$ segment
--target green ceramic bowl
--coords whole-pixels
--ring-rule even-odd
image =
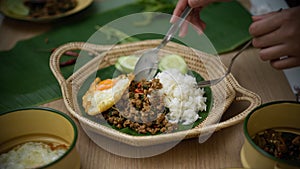
[[[291,169],[300,168],[300,161],[286,160],[280,159],[273,156],[269,154],[259,147],[252,139],[254,135],[267,129],[278,129],[282,131],[295,133],[300,135],[300,103],[288,101],[278,101],[264,104],[258,107],[251,112],[246,118],[244,124],[244,128],[245,142],[242,148],[241,153],[241,161],[244,168],[259,169],[274,169],[272,168],[281,169]]]
[[[56,110],[51,109],[47,108],[35,108],[26,108],[4,113],[0,115],[0,153],[5,153],[14,147],[21,144],[28,142],[36,141],[41,142],[50,142],[67,145],[68,147],[67,151],[58,159],[46,165],[42,166],[42,168],[53,169],[61,169],[65,168],[80,169],[80,159],[75,147],[77,139],[77,129],[76,125],[72,119],[68,116]]]

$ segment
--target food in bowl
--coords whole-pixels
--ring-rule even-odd
[[[244,168],[258,169],[265,168],[277,168],[292,169],[299,168],[300,164],[300,160],[291,160],[295,157],[289,155],[289,153],[296,153],[300,150],[294,151],[295,150],[290,151],[289,148],[299,148],[298,143],[298,137],[300,134],[300,125],[299,121],[300,105],[299,103],[291,101],[276,101],[272,102],[263,104],[252,110],[247,116],[244,123],[244,127],[245,141],[243,146],[241,150],[241,161]],[[299,154],[294,154],[299,157]],[[284,150],[286,146],[287,150]]]
[[[18,15],[27,16],[34,18],[48,17],[65,13],[75,8],[78,4],[77,0],[6,0],[6,4],[10,12],[14,13]]]
[[[1,135],[0,140],[0,149],[1,159],[0,166],[6,162],[11,161],[8,159],[14,159],[14,155],[18,154],[25,155],[21,158],[26,158],[26,154],[30,156],[29,160],[33,158],[37,161],[20,160],[20,163],[38,166],[33,168],[49,168],[54,169],[69,168],[80,169],[80,158],[75,146],[77,139],[77,128],[75,122],[70,117],[63,113],[53,109],[38,107],[33,107],[31,108],[24,108],[15,110],[8,112],[0,113],[0,131]],[[54,157],[50,162],[42,164],[38,164],[38,161],[42,160],[38,158],[38,154],[42,154]],[[28,151],[34,154],[27,154]]]
[[[122,86],[114,89],[114,85],[110,85],[108,93],[105,97],[100,97],[97,93],[102,92],[97,89],[97,84],[104,83],[107,79],[102,80],[98,77],[93,81],[82,98],[82,104],[87,114],[92,115],[98,120],[102,121],[105,120],[112,126],[117,129],[123,131],[129,128],[139,134],[154,134],[174,132],[180,128],[185,128],[180,126],[186,126],[191,127],[197,120],[201,119],[200,113],[207,110],[205,91],[202,89],[196,87],[196,79],[192,76],[188,74],[182,74],[178,69],[169,69],[158,73],[156,77],[150,81],[143,80],[139,82],[127,80]],[[101,107],[100,105],[108,101],[111,103],[104,109],[93,109],[92,114],[89,106],[93,104],[93,107]],[[126,75],[122,74],[116,78],[134,76],[130,74]],[[116,97],[115,93],[119,93]]]
[[[9,151],[0,155],[0,168],[12,168],[16,169],[21,168],[19,169],[26,168],[36,168],[41,167],[52,162],[56,160],[60,157],[67,151],[68,147],[64,144],[49,143],[43,142],[27,142],[20,145],[18,145]]]
[[[253,140],[260,148],[277,158],[287,160],[293,160],[300,161],[300,135],[298,134],[272,129],[268,129],[258,133],[254,136]]]

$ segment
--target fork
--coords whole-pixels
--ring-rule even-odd
[[[212,86],[217,84],[222,81],[225,77],[230,74],[232,66],[237,57],[247,48],[251,45],[252,41],[252,39],[250,40],[235,54],[231,60],[228,68],[226,72],[222,77],[210,80],[202,81],[201,81],[197,83],[197,87],[203,87]]]
[[[188,6],[187,6],[178,19],[169,29],[162,41],[157,47],[149,50],[143,53],[138,60],[134,69],[135,79],[137,81],[144,79],[148,80],[152,79],[157,71],[158,67],[158,54],[159,50],[165,46],[172,38],[174,35],[179,29],[183,23],[186,18],[192,10],[192,8]]]

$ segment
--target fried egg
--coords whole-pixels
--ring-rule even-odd
[[[83,97],[82,99],[83,101],[83,106],[86,112],[90,115],[95,115],[105,111],[112,107],[114,104],[120,100],[123,94],[127,89],[134,78],[134,74],[130,74],[126,75],[121,75],[115,78],[102,80],[98,77],[94,80],[90,87]]]
[[[6,168],[17,169],[22,168],[38,168],[54,161],[63,155],[67,150],[67,146],[62,144],[57,144],[38,142],[26,142],[26,143],[19,145],[18,145],[8,152],[0,155],[0,167],[1,169]]]

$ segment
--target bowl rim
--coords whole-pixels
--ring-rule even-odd
[[[48,22],[63,18],[64,17],[70,16],[84,10],[85,9],[90,6],[93,2],[93,0],[77,0],[77,2],[78,4],[72,9],[64,13],[59,14],[51,16],[44,16],[36,18],[35,18],[28,16],[19,15],[15,14],[10,11],[9,10],[6,3],[7,0],[1,0],[0,3],[0,12],[4,15],[10,18],[18,20],[33,22],[39,23],[39,22],[43,23],[44,22]]]
[[[255,148],[259,153],[268,158],[274,161],[278,161],[276,162],[287,164],[287,165],[300,166],[300,161],[290,160],[285,160],[277,158],[271,155],[265,151],[255,144],[248,132],[247,126],[249,119],[253,113],[254,113],[258,110],[263,108],[266,107],[277,104],[286,104],[284,103],[291,104],[296,104],[300,106],[300,102],[294,101],[271,101],[273,102],[269,102],[262,104],[251,111],[246,117],[243,125],[243,129],[246,140],[247,139],[251,146]]]
[[[16,112],[24,110],[42,110],[50,112],[55,113],[66,119],[71,125],[73,129],[74,135],[74,139],[73,137],[72,142],[70,145],[70,146],[64,154],[57,159],[45,165],[41,166],[35,169],[45,168],[51,166],[60,161],[64,158],[75,148],[78,136],[78,130],[76,125],[74,121],[71,117],[64,113],[55,109],[47,107],[26,107],[24,108],[19,108],[12,110],[10,110],[0,114],[0,117],[7,114]]]

